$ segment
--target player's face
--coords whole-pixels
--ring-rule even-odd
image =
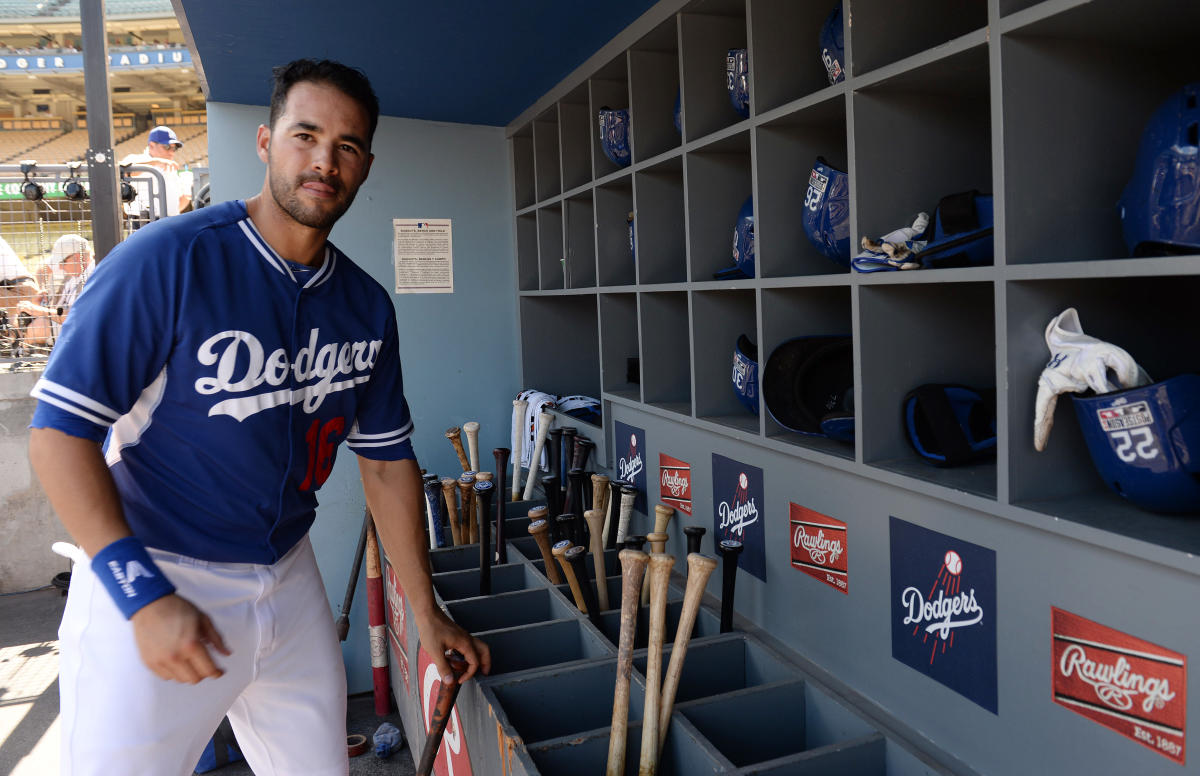
[[[367,176],[372,158],[368,146],[369,118],[367,112],[353,99],[334,87],[323,83],[301,82],[290,88],[285,107],[271,132],[267,155],[269,187],[273,198],[280,208],[300,224],[314,229],[329,229],[351,205],[359,188]]]

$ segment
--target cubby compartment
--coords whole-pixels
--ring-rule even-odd
[[[634,173],[635,231],[637,277],[639,284],[679,283],[687,280],[683,162],[681,158],[675,157]]]
[[[446,609],[453,620],[469,632],[476,633],[525,625],[552,620],[573,618],[574,609],[563,602],[545,587],[509,593],[501,593],[486,597],[447,602]]]
[[[536,200],[541,201],[559,195],[562,190],[557,107],[551,107],[538,116],[533,123],[533,140]]]
[[[623,286],[636,284],[635,250],[633,246],[631,217],[634,209],[632,180],[628,177],[621,177],[613,182],[594,189],[595,224],[598,282],[599,286]]]
[[[565,235],[566,239],[565,260],[563,266],[564,283],[566,288],[590,288],[596,285],[595,217],[592,193],[589,191],[564,200],[566,228]]]
[[[726,634],[707,638],[695,636],[689,646],[681,672],[676,697],[676,704],[778,682],[793,680],[797,676],[793,668],[776,655],[767,651],[762,645],[739,634]],[[646,668],[646,654],[641,653],[634,656],[634,667],[644,675]],[[668,666],[672,643],[665,643],[663,661]]]
[[[615,110],[629,108],[629,87],[627,55],[622,53],[597,71],[595,75],[588,81],[591,108],[589,116],[590,123],[593,128],[592,134],[591,151],[594,179],[600,179],[624,168],[611,161],[605,153],[600,141],[599,126],[599,112],[603,107]],[[630,117],[631,129],[637,122],[631,111]]]
[[[992,194],[991,130],[988,50],[985,42],[880,81],[854,94],[854,138],[856,146],[856,181],[869,181],[868,185],[851,186],[851,196],[857,204],[857,236],[852,239],[851,255],[858,253],[860,236],[876,238],[912,224],[917,213],[927,212],[932,220],[941,197],[971,190]],[[913,12],[896,6],[894,14]],[[1018,188],[1027,190],[1026,182],[1022,181]]]
[[[844,273],[847,268],[820,252],[804,232],[803,220],[811,171],[818,158],[823,158],[827,164],[843,172],[848,171],[846,104],[844,94],[835,94],[829,98],[794,111],[757,127],[755,131],[755,151],[757,162],[757,192],[755,230],[756,259],[759,277],[771,277]]]
[[[752,192],[752,173],[749,132],[742,132],[719,140],[687,154],[688,251],[692,282],[713,281],[714,273],[734,267],[733,252],[734,232],[742,205]]]
[[[805,733],[805,702],[802,682],[798,680],[745,690],[684,704],[677,704],[676,709],[713,745],[736,766],[740,767],[804,751],[808,746]]]
[[[679,16],[682,45],[681,57],[685,139],[691,142],[744,120],[732,104],[727,87],[726,61],[729,50],[747,47],[747,31],[744,0],[699,0]],[[755,98],[751,92],[751,110],[752,116],[756,106]]]
[[[996,498],[997,470],[995,458],[951,467],[938,467],[920,457],[909,442],[903,415],[904,396],[922,384],[961,384],[983,393],[987,402],[996,386],[996,335],[994,319],[994,285],[963,282],[864,286],[860,288],[860,327],[861,379],[857,428],[865,463],[896,473],[989,498]]]
[[[481,636],[491,650],[492,670],[489,676],[496,677],[504,674],[611,656],[615,651],[592,630],[584,626],[582,620],[575,618],[496,630]]]
[[[988,25],[987,0],[922,0],[918,2],[898,3],[893,0],[853,0],[853,25],[848,19],[846,25],[847,38],[852,40],[852,58],[850,70],[856,76],[947,43]]]
[[[434,589],[443,601],[451,601],[480,596],[479,585],[480,575],[478,567],[478,544],[471,546],[475,549],[476,561],[475,568],[437,574],[433,576]],[[531,576],[527,565],[520,563],[510,563],[502,565],[493,565],[490,570],[490,594],[513,592],[544,585],[543,581]]]
[[[853,317],[850,288],[846,286],[831,287],[767,288],[762,290],[763,322],[763,342],[760,348],[760,387],[764,369],[770,357],[781,344],[795,338],[821,336],[853,336]],[[770,412],[764,399],[762,407],[765,417],[766,435],[770,438],[803,448],[818,451],[850,460],[855,460],[855,443],[794,431],[780,424]],[[825,407],[826,411],[845,409],[854,412],[854,395],[852,390],[845,398],[849,403],[849,407]],[[789,391],[793,395],[799,392]]]
[[[588,735],[564,737],[529,746],[529,753],[541,776],[576,776],[580,774],[600,773],[606,765],[609,745],[609,730],[597,730]],[[729,772],[729,764],[689,727],[676,717],[671,720],[661,756],[655,772],[658,776],[702,776]],[[641,723],[633,721],[634,713],[631,707],[625,749],[626,755],[623,773],[634,774],[638,771],[641,743]]]
[[[641,401],[637,294],[633,293],[601,294],[599,300],[601,327],[602,391],[635,401]]]
[[[560,396],[579,394],[596,397],[600,394],[599,342],[597,300],[593,293],[550,296],[527,296],[520,299],[523,370],[523,383]]]
[[[478,570],[479,560],[479,549],[478,544],[471,544],[435,550],[431,550],[429,554],[432,572],[436,574],[474,569]]]
[[[572,91],[559,102],[558,107],[562,169],[562,188],[565,193],[591,182],[592,177],[590,148],[591,136],[591,117],[589,111],[587,86],[582,85]]]
[[[760,114],[827,87],[830,83],[822,60],[819,37],[826,20],[837,2],[782,0],[749,0],[749,21],[752,44],[750,67],[751,87],[755,112]]]
[[[536,212],[531,212],[516,216],[516,243],[518,270],[518,283],[520,291],[535,291],[539,289],[539,247],[538,220]]]
[[[1015,29],[1001,37],[1006,246],[1007,263],[1020,264],[1131,256],[1123,238],[1118,203],[1133,173],[1140,139],[1151,115],[1170,95],[1200,78],[1200,67],[1195,56],[1195,31],[1200,23],[1200,4],[1163,1],[1140,3],[1105,0],[1083,4]],[[1062,131],[1067,126],[1095,128],[1088,132]]]
[[[677,413],[690,416],[692,412],[690,337],[689,329],[687,292],[639,293],[643,361],[641,363],[642,399],[645,403]]]
[[[674,124],[674,106],[680,88],[678,42],[676,22],[673,16],[636,43],[629,52],[631,117],[637,117],[632,121],[634,162],[641,162],[678,147],[681,142],[681,134]]]
[[[514,133],[511,140],[514,186],[514,204],[518,211],[536,203],[535,168],[533,127],[530,123]]]
[[[545,290],[565,289],[566,267],[564,257],[564,241],[562,207],[560,203],[537,209],[538,250],[540,289]]]
[[[759,434],[759,417],[744,406],[735,392],[732,380],[733,358],[739,336],[744,335],[757,346],[757,326],[755,292],[751,290],[711,290],[693,292],[691,297],[695,358],[696,417],[752,434]],[[761,347],[759,362],[761,367]]]
[[[600,629],[614,646],[619,645],[620,631],[620,606],[622,581],[620,577],[611,577],[609,581],[609,592],[611,608],[601,615]],[[664,645],[673,645],[681,615],[683,602],[676,591],[671,590],[667,604],[665,614]],[[697,614],[691,637],[698,638],[718,635],[720,631],[720,618],[702,607]],[[635,633],[634,649],[641,650],[647,648],[650,615],[649,606],[641,606],[638,613],[637,626]]]
[[[737,772],[743,776],[840,776],[847,773],[856,776],[900,776],[900,772],[891,771],[888,766],[887,755],[887,740],[878,733],[847,741],[843,741],[749,767]],[[930,773],[924,765],[910,756],[914,769],[910,772],[914,774],[926,774]]]
[[[1051,320],[1070,306],[1077,310],[1083,333],[1124,349],[1156,381],[1188,373],[1200,373],[1200,353],[1195,346],[1200,329],[1192,310],[1200,288],[1200,276],[1181,276],[1012,281],[1007,288],[1007,336],[1010,500],[1015,504],[1045,514],[1190,553],[1200,553],[1200,524],[1194,516],[1162,515],[1147,511],[1122,498],[1107,486],[1096,469],[1082,435],[1071,394],[1059,395],[1046,448],[1040,453],[1033,448],[1033,423],[1038,379],[1050,356],[1043,333]]]
[[[616,673],[616,661],[604,661],[589,665],[572,667],[569,672],[554,670],[533,676],[526,676],[490,685],[490,689],[523,740],[530,744],[607,727],[611,724]],[[640,722],[645,702],[645,689],[639,682],[630,682],[629,722]]]

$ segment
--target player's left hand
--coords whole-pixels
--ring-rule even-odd
[[[454,675],[444,652],[450,649],[458,651],[468,663],[468,669],[459,680],[463,682],[474,676],[477,671],[488,674],[491,668],[490,650],[484,642],[472,636],[448,617],[441,609],[435,608],[432,614],[425,618],[416,617],[421,644],[436,666],[444,684],[454,684]]]

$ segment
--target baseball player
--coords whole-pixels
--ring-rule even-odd
[[[307,534],[317,506],[315,493],[329,474],[340,442],[357,454],[367,502],[415,615],[422,643],[447,683],[454,681],[443,650],[458,649],[470,665],[465,677],[491,668],[488,649],[448,619],[434,603],[423,529],[423,490],[410,439],[413,427],[402,389],[396,318],[389,293],[326,239],[369,172],[378,102],[363,73],[335,62],[300,60],[275,69],[269,124],[258,128],[255,148],[268,169],[259,194],[150,224],[101,261],[67,320],[35,394],[39,400],[32,424],[31,458],[51,502],[85,556],[76,563],[59,639],[63,774],[187,775],[225,714],[255,774],[348,774],[345,734],[346,680],[332,615]]]

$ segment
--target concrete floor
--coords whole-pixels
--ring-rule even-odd
[[[0,597],[0,773],[15,776],[50,776],[59,772],[58,627],[66,600],[56,588],[46,589]],[[416,772],[408,746],[386,760],[379,759],[369,752],[350,761],[350,776],[398,775],[410,776]],[[373,733],[385,719],[404,729],[397,713],[383,719],[376,717],[371,694],[349,697],[347,733],[362,733],[370,741]],[[253,771],[243,761],[211,772],[219,776],[253,776]]]

